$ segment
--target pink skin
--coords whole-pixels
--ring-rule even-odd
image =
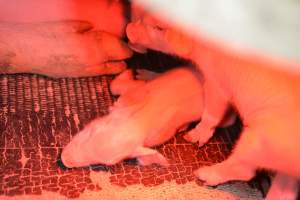
[[[233,105],[239,113],[244,122],[244,129],[230,157],[225,161],[215,165],[201,168],[194,172],[197,177],[205,181],[207,185],[215,185],[233,180],[249,180],[254,176],[257,168],[264,168],[273,170],[296,178],[300,178],[300,164],[299,160],[300,146],[300,129],[299,124],[300,120],[300,77],[291,73],[282,70],[283,66],[292,64],[284,61],[237,51],[217,44],[200,36],[193,38],[186,35],[177,30],[169,28],[157,29],[155,24],[138,22],[130,23],[127,27],[127,34],[131,43],[187,58],[195,62],[203,74],[204,78],[204,109],[201,116],[202,120],[185,138],[189,141],[204,144],[211,138],[216,127],[222,118],[229,104]]]
[[[114,74],[119,73],[125,69],[126,65],[123,59],[129,58],[133,53],[122,40],[114,35],[94,29],[92,25],[85,21],[72,21],[67,21],[30,23],[8,23],[4,22],[0,23],[0,73],[36,73],[56,77],[70,76],[74,77],[79,76],[93,76],[101,74]],[[1,63],[7,63],[2,66]]]
[[[152,80],[144,81],[140,80],[136,81],[132,79],[132,74],[130,70],[125,71],[114,80],[111,85],[112,93],[121,95],[118,100],[111,109],[109,115],[94,120],[78,133],[64,149],[62,153],[62,161],[68,167],[75,167],[84,166],[92,164],[104,164],[111,165],[128,158],[137,158],[140,164],[145,165],[156,163],[163,165],[167,165],[167,161],[165,157],[155,150],[148,147],[159,145],[170,139],[176,132],[178,128],[192,121],[199,120],[202,112],[202,89],[201,76],[193,70],[186,68],[179,68],[158,76]],[[154,74],[150,74],[151,78],[148,75],[146,79],[152,79]],[[180,93],[184,94],[181,97]],[[145,75],[140,76],[145,77]]]
[[[123,36],[126,23],[124,16],[124,8],[120,0],[45,0],[41,1],[33,0],[0,0],[0,21],[4,22],[34,23],[38,22],[53,21],[76,20],[87,21],[94,25],[95,29],[102,30],[113,34],[117,36]]]
[[[293,200],[297,198],[297,194],[299,190],[299,184],[298,180],[292,177],[282,174],[278,173],[273,179],[272,187],[269,190],[266,200],[274,200],[278,199],[287,200]]]
[[[64,77],[93,76],[101,74],[118,74],[126,68],[126,64],[122,60],[129,57],[133,54],[121,38],[124,34],[125,26],[127,22],[124,13],[125,8],[122,2],[118,0],[45,0],[41,1],[33,0],[0,0],[0,73],[36,73],[54,77]]]

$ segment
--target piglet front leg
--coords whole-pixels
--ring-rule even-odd
[[[260,142],[258,135],[260,131],[253,127],[246,127],[241,134],[239,141],[237,142],[236,146],[230,156],[224,161],[211,166],[206,166],[202,167],[195,171],[195,175],[207,185],[213,186],[224,183],[230,181],[238,180],[243,181],[247,181],[254,177],[257,167],[256,165],[253,165],[253,161],[256,161],[258,156],[257,155],[261,154],[262,145]]]
[[[219,94],[221,94],[218,90],[217,86],[212,82],[208,81],[204,83],[204,111],[203,111],[200,123],[193,129],[184,136],[185,139],[190,142],[198,142],[200,146],[204,145],[212,136],[217,126],[221,121],[228,107],[228,102],[225,97]]]

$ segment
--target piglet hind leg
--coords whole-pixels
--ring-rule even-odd
[[[198,142],[200,147],[201,146],[203,145],[212,137],[216,127],[221,121],[228,107],[228,102],[225,98],[220,95],[219,95],[217,87],[214,84],[210,83],[205,83],[204,86],[204,109],[202,114],[200,123],[193,129],[187,133],[184,137],[184,139],[190,142]]]
[[[195,171],[195,175],[207,185],[211,185],[212,186],[224,183],[228,181],[238,180],[243,181],[247,181],[254,177],[256,170],[257,166],[255,164],[254,157],[259,154],[259,147],[257,142],[257,138],[250,128],[246,128],[242,133],[241,137],[238,142],[232,154],[228,159],[220,163],[210,166],[203,167]]]
[[[155,163],[163,166],[167,166],[168,164],[168,162],[166,158],[160,153],[156,150],[150,148],[144,147],[138,147],[134,153],[133,153],[132,157],[136,157],[138,161],[139,164],[144,165],[148,165],[153,164]]]
[[[273,200],[277,199],[284,200],[296,200],[299,189],[299,183],[297,178],[291,177],[287,175],[279,173],[278,172],[274,178],[273,178],[271,187],[267,195],[266,200]]]

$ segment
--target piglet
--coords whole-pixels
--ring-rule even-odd
[[[299,159],[300,151],[299,143],[300,139],[300,75],[284,69],[299,69],[299,63],[294,63],[289,61],[237,50],[208,39],[200,35],[193,37],[173,27],[159,27],[152,21],[139,21],[130,23],[127,27],[127,32],[130,42],[137,45],[162,51],[166,53],[175,54],[193,61],[202,72],[204,81],[203,88],[203,112],[200,123],[184,137],[189,141],[204,144],[211,138],[216,127],[220,122],[229,105],[233,106],[241,117],[244,127],[240,137],[232,153],[227,160],[212,166],[206,166],[195,171],[195,175],[209,185],[215,185],[234,180],[249,180],[254,176],[257,169],[264,168],[278,172],[271,190],[270,195],[284,193],[283,185],[288,182],[289,199],[295,199],[297,194],[297,181],[300,177],[300,163]],[[287,199],[282,196],[277,199]]]
[[[123,60],[132,56],[132,52],[124,42],[118,37],[110,33],[94,29],[92,24],[86,21],[69,20],[59,21],[27,23],[0,22],[0,73],[35,73],[55,77],[64,77],[93,76],[103,74],[116,74],[126,69],[126,64]]]
[[[124,1],[114,0],[65,0],[45,0],[41,1],[31,0],[12,0],[8,1],[0,1],[0,22],[21,23],[38,23],[52,21],[63,21],[67,19],[78,21],[88,21],[94,25],[95,29],[105,31],[121,38],[124,36],[124,30],[126,23],[125,15],[126,7]]]
[[[149,148],[163,143],[170,139],[175,133],[178,128],[192,121],[199,120],[202,112],[202,77],[198,72],[190,68],[184,67],[175,69],[153,78],[153,80],[133,80],[131,71],[127,70],[117,77],[111,84],[112,93],[121,95],[111,109],[109,114],[103,117],[95,119],[86,126],[83,130],[79,132],[63,150],[61,158],[63,163],[68,167],[73,167],[86,166],[92,164],[101,164],[112,165],[128,158],[136,158],[141,165],[146,165],[156,163],[163,165],[167,165],[167,159],[157,151]]]

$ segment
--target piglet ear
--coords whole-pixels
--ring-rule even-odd
[[[168,164],[168,162],[166,158],[161,154],[157,151],[156,150],[144,147],[138,147],[133,154],[132,157],[136,157],[139,163],[139,164],[144,165],[149,165],[155,163],[163,166],[167,166]]]
[[[115,95],[122,95],[127,92],[131,89],[131,87],[135,81],[133,78],[133,74],[132,70],[127,69],[118,75],[110,84],[110,89],[114,96]]]

